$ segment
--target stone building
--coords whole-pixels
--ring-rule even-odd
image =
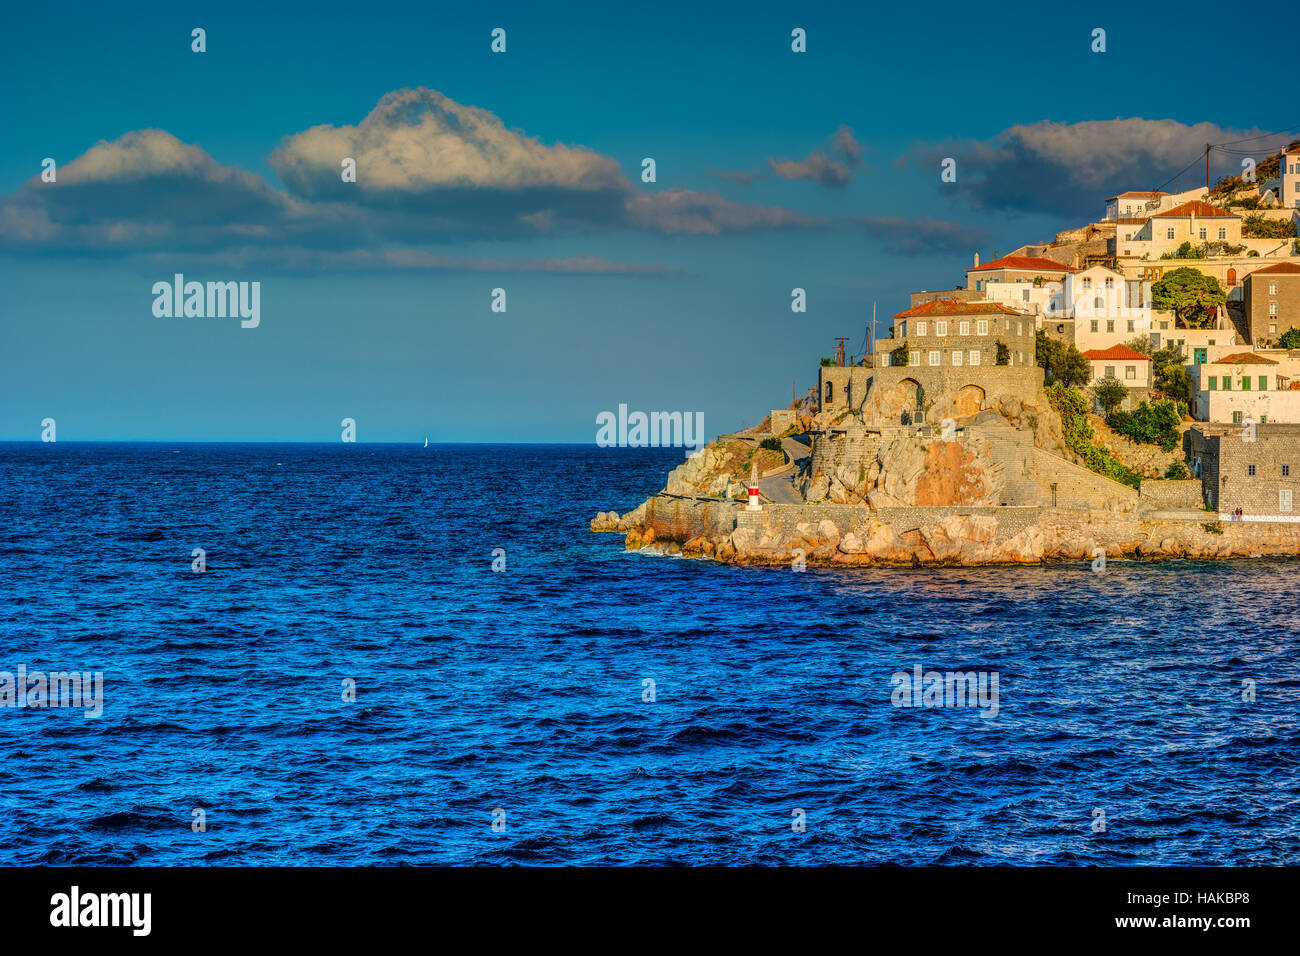
[[[877,341],[871,401],[861,409],[864,419],[874,424],[909,424],[970,416],[989,406],[991,401],[1036,395],[1042,386],[1043,371],[1035,365],[1035,318],[995,302],[947,299],[925,302],[895,315],[894,338]],[[1006,364],[998,365],[999,345]]]
[[[1300,327],[1300,264],[1288,261],[1258,269],[1246,276],[1243,282],[1244,315],[1251,343],[1259,345],[1275,343],[1288,329]]]
[[[1193,426],[1187,433],[1187,449],[1194,473],[1200,477],[1205,503],[1229,520],[1238,507],[1243,510],[1243,519],[1300,523],[1300,514],[1295,510],[1300,494],[1300,424],[1260,424],[1253,427],[1211,424]]]

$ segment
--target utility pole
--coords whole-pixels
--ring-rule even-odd
[[[1210,154],[1212,146],[1207,143],[1206,145],[1205,162],[1205,184],[1207,191],[1210,189]]]
[[[847,340],[847,337],[837,337],[837,342],[836,351],[839,367],[845,367],[845,344]]]

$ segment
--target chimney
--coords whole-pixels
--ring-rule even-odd
[[[980,257],[978,252],[975,252],[974,255],[973,267],[978,268],[980,264]]]

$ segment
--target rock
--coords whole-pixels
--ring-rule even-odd
[[[817,533],[820,539],[829,543],[833,546],[838,544],[841,536],[838,528],[833,522],[828,519],[822,519],[817,526]]]
[[[611,511],[598,513],[596,517],[590,522],[590,530],[594,532],[612,532],[620,530],[619,525],[620,520],[619,515],[615,512]]]

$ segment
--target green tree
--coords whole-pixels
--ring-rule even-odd
[[[1288,349],[1295,349],[1300,348],[1300,328],[1293,327],[1286,330],[1281,336],[1279,340],[1280,347]]]
[[[1004,366],[1009,365],[1010,359],[1010,354],[1009,347],[999,339],[996,343],[996,355],[995,364],[999,366]]]
[[[1036,345],[1035,350],[1036,364],[1045,369],[1045,379],[1047,384],[1059,384],[1065,386],[1086,386],[1091,377],[1091,367],[1089,362],[1074,345],[1050,338],[1041,329],[1036,331]]]
[[[1172,310],[1177,318],[1186,328],[1201,328],[1206,326],[1226,303],[1226,292],[1215,278],[1190,267],[1180,267],[1169,272],[1152,286],[1152,301],[1155,308]]]
[[[1128,389],[1116,377],[1109,376],[1099,380],[1092,388],[1093,394],[1104,413],[1108,414],[1122,403],[1128,397]]]

